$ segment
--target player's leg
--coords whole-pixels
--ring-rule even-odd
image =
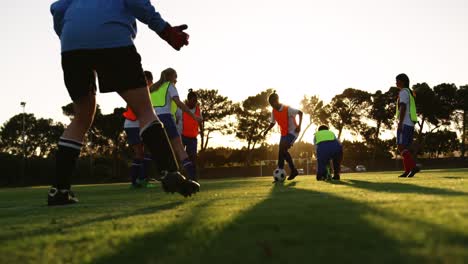
[[[284,150],[284,157],[290,168],[290,174],[287,179],[290,180],[292,180],[299,174],[297,168],[296,168],[291,155],[290,156],[289,150],[295,142],[296,138],[294,135],[290,134],[289,133],[286,137],[286,141],[283,142],[284,146],[279,146],[282,147]]]
[[[329,164],[329,159],[327,155],[326,150],[323,146],[323,143],[322,143],[317,146],[316,146],[317,166],[316,178],[318,181],[325,180],[327,177],[327,167]]]
[[[127,104],[135,113],[140,123],[140,135],[145,146],[152,155],[154,160],[159,168],[164,171],[164,175],[161,179],[164,190],[168,192],[178,192],[185,196],[191,195],[199,187],[186,180],[178,171],[178,166],[172,149],[165,131],[161,123],[158,119],[151,104],[148,90],[146,86],[146,81],[141,64],[141,58],[134,46],[108,49],[98,54],[100,58],[95,62],[98,75],[101,92],[117,91]]]
[[[133,187],[139,187],[137,181],[142,173],[143,167],[143,158],[144,160],[143,151],[143,145],[140,138],[139,131],[139,127],[129,127],[124,129],[127,136],[127,143],[131,146],[133,153],[133,160],[131,164],[130,171],[130,176],[131,182]]]
[[[403,125],[402,129],[397,132],[397,139],[398,149],[402,157],[403,164],[404,168],[404,173],[398,177],[413,177],[420,170],[416,166],[416,164],[408,147],[411,144],[413,136],[414,128],[406,125]]]
[[[75,169],[77,160],[80,154],[83,143],[84,137],[93,121],[96,107],[95,93],[96,89],[95,80],[95,74],[92,68],[87,51],[73,51],[62,53],[62,67],[64,75],[64,80],[69,94],[73,102],[74,116],[72,120],[60,138],[58,144],[58,148],[55,156],[56,160],[56,171],[52,186],[48,194],[48,206],[70,204],[78,202],[78,200],[71,190],[71,178]]]
[[[172,114],[162,114],[158,116],[159,118],[164,125],[165,130],[169,137],[173,148],[175,153],[188,175],[191,180],[196,180],[196,171],[194,165],[188,156],[186,152],[182,143],[181,137],[177,129],[174,118],[173,118]]]
[[[281,137],[279,145],[278,156],[277,167],[280,169],[284,169],[285,159],[286,152],[285,150],[286,140],[285,136],[281,136]]]
[[[192,163],[195,170],[195,176],[193,180],[198,181],[198,177],[196,174],[196,169],[197,151],[197,147],[198,145],[197,138],[189,138],[182,136],[182,143],[186,153],[187,153],[188,157]]]
[[[334,154],[332,159],[333,163],[333,169],[334,175],[332,179],[335,180],[340,180],[341,168],[342,161],[343,159],[343,154],[342,147],[337,141],[336,143],[336,149],[337,147],[335,154]]]

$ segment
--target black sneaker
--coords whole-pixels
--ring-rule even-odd
[[[402,178],[406,178],[409,173],[405,172],[399,176],[397,177]]]
[[[420,168],[416,166],[416,167],[413,168],[407,175],[408,178],[414,177],[416,173],[420,172]]]
[[[78,203],[78,199],[71,190],[59,190],[56,188],[51,188],[48,193],[48,206],[52,206],[65,205]]]
[[[326,179],[326,177],[320,176],[317,175],[316,178],[317,181],[325,181]]]
[[[169,172],[161,178],[162,187],[165,192],[175,193],[176,192],[186,197],[190,196],[195,193],[199,191],[200,184],[191,180],[186,179],[183,175],[178,172]]]
[[[290,172],[292,173],[288,176],[287,180],[293,180],[297,175],[298,177],[299,173],[297,169],[294,169]]]
[[[334,175],[332,178],[332,180],[340,180],[340,175]]]

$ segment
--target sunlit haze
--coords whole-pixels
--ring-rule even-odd
[[[282,101],[298,108],[302,95],[318,95],[327,102],[335,95],[350,87],[369,91],[386,90],[393,85],[395,75],[403,71],[410,76],[412,83],[427,82],[431,86],[446,82],[462,85],[468,84],[468,33],[468,2],[464,0],[394,0],[390,1],[374,0],[332,0],[328,1],[306,0],[279,1],[275,0],[239,0],[235,1],[201,0],[196,1],[162,0],[152,2],[165,19],[173,24],[188,23],[191,44],[180,52],[174,51],[144,24],[139,24],[136,45],[143,58],[144,68],[152,71],[156,79],[163,68],[172,67],[178,71],[178,90],[184,98],[188,88],[203,88],[216,89],[236,102],[268,88],[276,88]],[[60,60],[60,42],[53,30],[49,7],[52,1],[9,1],[3,3],[0,13],[0,25],[2,29],[1,68],[2,89],[0,119],[2,123],[15,114],[21,112],[20,101],[26,101],[26,111],[34,114],[38,117],[49,117],[59,121],[68,122],[61,112],[61,107],[70,101],[63,82]],[[100,94],[97,99],[105,114],[114,108],[124,106],[124,102],[115,94]],[[213,138],[213,145],[225,144]]]

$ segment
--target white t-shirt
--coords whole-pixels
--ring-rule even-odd
[[[399,104],[405,104],[406,106],[405,116],[404,119],[403,124],[406,125],[414,127],[414,123],[411,119],[410,114],[410,95],[408,90],[406,89],[401,89],[399,93]],[[399,121],[399,117],[397,117],[398,122]]]
[[[138,120],[134,121],[133,121],[126,119],[125,118],[124,124],[124,128],[139,128],[139,122]]]
[[[176,97],[180,97],[176,88],[173,84],[170,84],[168,88],[168,91],[166,97],[166,102],[165,106],[161,107],[154,107],[155,111],[156,111],[157,115],[166,114],[171,114],[171,108],[172,98]]]
[[[183,128],[183,119],[182,121],[183,111],[179,108],[177,108],[176,115],[176,126],[179,133],[181,135]]]
[[[288,133],[291,134],[295,135],[297,138],[298,134],[295,130],[297,126],[296,125],[296,120],[295,120],[297,113],[298,115],[299,110],[291,107],[288,107]],[[272,110],[270,122],[273,124],[276,123],[276,120],[275,120],[273,111]],[[284,106],[285,105],[282,105],[279,111],[281,112],[283,110]]]

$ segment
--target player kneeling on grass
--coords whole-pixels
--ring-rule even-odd
[[[414,131],[414,126],[417,121],[417,116],[415,99],[413,91],[409,89],[410,84],[409,77],[405,74],[399,74],[396,78],[396,86],[400,89],[399,96],[397,100],[396,117],[398,121],[397,132],[397,141],[398,149],[402,157],[403,157],[404,173],[398,176],[402,178],[407,177],[413,177],[421,170],[417,166],[411,153],[408,147],[412,144]]]
[[[186,113],[198,123],[202,121],[201,117],[196,115],[182,102],[181,102],[175,85],[177,81],[177,74],[175,70],[170,67],[162,72],[160,80],[150,87],[151,96],[151,101],[159,118],[164,125],[164,127],[170,139],[172,147],[173,147],[176,154],[186,171],[190,179],[193,181],[197,181],[195,166],[187,154],[183,146],[181,138],[176,126],[175,119],[175,115],[178,106],[184,113]]]
[[[286,179],[292,180],[299,174],[297,169],[296,169],[291,156],[288,150],[291,148],[301,130],[301,127],[303,114],[301,111],[280,103],[278,94],[275,92],[269,96],[269,102],[273,109],[271,117],[271,121],[270,125],[264,132],[264,136],[274,127],[275,123],[278,123],[281,133],[281,137],[279,145],[278,162],[278,169],[284,169],[285,159],[288,163],[291,171],[290,176]],[[299,124],[297,124],[296,119],[297,114],[299,117]]]
[[[331,160],[333,163],[333,169],[334,175],[332,179],[335,180],[340,180],[340,174],[341,164],[343,157],[343,151],[342,146],[336,138],[335,134],[329,130],[328,126],[322,125],[318,129],[318,131],[314,135],[314,143],[316,148],[317,166],[317,181],[326,180],[329,174],[328,167]]]
[[[187,197],[199,190],[199,184],[187,179],[178,172],[179,168],[167,136],[162,124],[157,117],[152,107],[140,58],[132,40],[136,37],[136,19],[144,23],[177,50],[188,44],[188,35],[184,32],[186,25],[173,27],[162,18],[148,0],[126,0],[86,1],[58,0],[51,5],[55,31],[60,38],[62,55],[62,65],[66,87],[74,104],[75,116],[60,138],[56,155],[56,172],[55,181],[48,194],[48,205],[62,205],[75,203],[79,201],[71,190],[71,178],[83,144],[84,137],[94,118],[96,106],[96,89],[95,78],[98,77],[100,92],[117,92],[135,113],[140,124],[140,134],[143,142],[164,174],[161,180],[163,189],[167,192],[177,192]]]
[[[150,155],[145,155],[145,151],[143,143],[141,139],[140,134],[139,122],[136,117],[136,116],[129,106],[123,114],[125,119],[124,124],[124,130],[127,136],[127,140],[128,144],[133,148],[134,158],[131,164],[130,171],[131,186],[135,188],[144,187],[155,187],[155,180],[150,178],[148,174],[150,165],[151,159]],[[144,71],[146,81],[148,90],[153,83],[153,77],[152,73],[148,71]]]

